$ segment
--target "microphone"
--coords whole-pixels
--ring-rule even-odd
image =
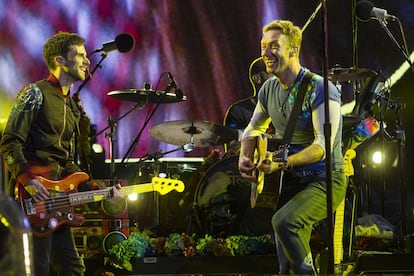
[[[391,20],[396,21],[398,20],[396,16],[390,15],[387,12],[387,10],[375,7],[373,5],[371,2],[364,0],[363,1],[359,1],[356,5],[355,12],[357,18],[361,21],[365,22],[370,20],[371,19],[375,19],[381,21]]]
[[[127,33],[122,33],[118,35],[117,35],[115,39],[116,40],[109,41],[102,44],[102,47],[98,49],[93,51],[92,53],[100,52],[104,52],[107,53],[112,51],[117,50],[122,53],[124,53],[128,52],[134,47],[135,43],[133,36]]]
[[[171,88],[174,88],[175,90],[175,94],[177,98],[181,100],[182,99],[184,95],[180,88],[178,88],[173,76],[170,72],[167,72],[167,75],[169,80],[169,84],[167,85],[166,92],[168,93]]]

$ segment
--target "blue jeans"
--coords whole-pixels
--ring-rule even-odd
[[[70,228],[66,226],[63,226],[58,229],[50,236],[43,238],[33,238],[33,252],[35,276],[45,276],[49,275],[51,266],[60,276],[65,275],[84,275],[86,268],[76,249],[75,243]]]
[[[272,224],[275,235],[276,247],[280,270],[280,274],[288,274],[292,272],[296,274],[316,274],[313,264],[311,249],[309,244],[313,225],[327,217],[326,194],[326,174],[323,172],[316,175],[301,177],[293,177],[288,174],[284,175],[283,187],[277,205],[276,211],[272,218]],[[334,211],[345,197],[347,186],[345,175],[342,171],[332,171],[332,201]]]

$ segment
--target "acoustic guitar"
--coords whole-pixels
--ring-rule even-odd
[[[267,138],[264,136],[257,136],[256,138],[255,163],[258,164],[261,162],[268,163],[271,161],[279,163],[280,168],[287,165],[287,161],[289,150],[289,145],[282,144],[277,146],[278,149],[274,151],[270,154],[270,160],[266,159],[267,145]],[[265,177],[265,173],[259,169],[253,170],[253,175],[256,180],[251,182],[251,189],[250,200],[251,208],[255,208],[259,194],[261,194],[264,188]],[[280,190],[282,186],[283,174],[283,169],[276,172],[275,177],[278,179]]]

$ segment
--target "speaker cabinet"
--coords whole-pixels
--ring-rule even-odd
[[[80,254],[86,258],[103,256],[115,245],[127,239],[129,235],[129,220],[124,218],[106,219],[87,219],[83,225],[79,227],[72,227],[72,231],[79,254]]]

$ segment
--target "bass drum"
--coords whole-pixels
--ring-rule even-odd
[[[238,168],[238,156],[232,156],[219,161],[209,168],[201,179],[195,192],[194,202],[197,226],[202,233],[214,236],[244,235],[249,236],[255,236],[272,233],[271,220],[273,213],[277,188],[269,183],[269,179],[265,180],[265,184],[263,192],[259,196],[255,209],[250,207],[250,192],[251,186],[250,182],[241,177]]]

